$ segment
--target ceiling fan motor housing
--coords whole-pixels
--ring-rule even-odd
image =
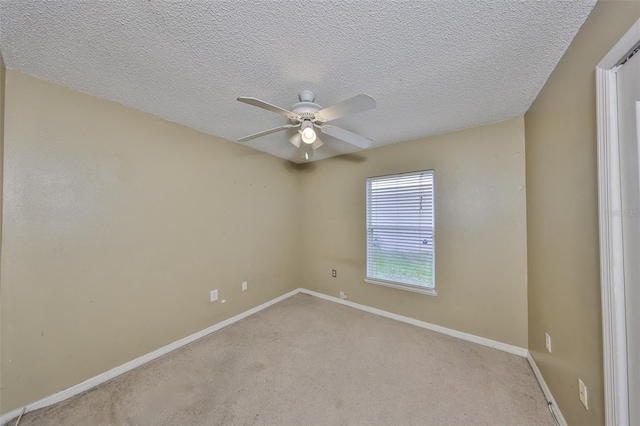
[[[290,110],[295,113],[299,115],[298,121],[302,122],[305,121],[310,121],[314,123],[319,122],[323,123],[316,114],[316,113],[322,109],[322,106],[314,102],[315,98],[315,94],[310,90],[302,90],[298,95],[300,102],[293,105],[293,106]]]
[[[316,113],[322,109],[322,107],[316,103],[304,101],[305,102],[300,102],[295,104],[291,109],[291,111],[299,115],[302,120],[307,120],[316,121]]]

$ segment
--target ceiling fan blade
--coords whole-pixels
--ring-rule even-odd
[[[292,120],[298,120],[299,118],[298,114],[292,112],[274,105],[268,103],[252,97],[238,97],[237,100],[241,102],[268,110],[277,113],[286,117]]]
[[[318,127],[322,132],[328,135],[341,140],[362,149],[370,148],[373,142],[366,138],[346,130],[339,127],[328,125]]]
[[[316,115],[323,122],[331,121],[348,115],[370,110],[376,108],[376,103],[375,99],[365,94],[359,94],[359,95],[349,98],[331,106],[325,108],[317,112]]]
[[[280,131],[288,129],[295,127],[297,127],[300,125],[286,124],[288,125],[284,125],[274,128],[257,133],[243,137],[238,139],[238,142],[244,142],[263,136]]]

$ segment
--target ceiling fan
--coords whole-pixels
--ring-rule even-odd
[[[315,149],[319,148],[323,143],[316,133],[316,129],[325,134],[341,140],[362,149],[370,148],[372,144],[371,140],[341,128],[326,123],[345,116],[373,109],[377,106],[375,99],[365,94],[360,94],[342,101],[334,105],[324,108],[315,102],[315,93],[309,90],[302,90],[298,96],[300,101],[292,106],[290,110],[284,109],[252,97],[238,97],[238,101],[268,110],[287,117],[291,123],[250,135],[238,139],[239,142],[244,142],[279,131],[290,129],[297,129],[296,133],[290,138],[290,142],[299,149],[301,157],[307,160],[311,158]]]

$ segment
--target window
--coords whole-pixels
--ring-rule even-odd
[[[368,178],[366,183],[367,227],[367,282],[429,294],[435,295],[434,201],[434,174],[431,170],[396,175]]]

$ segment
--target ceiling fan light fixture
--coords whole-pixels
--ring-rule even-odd
[[[308,160],[313,157],[314,151],[311,145],[310,144],[302,143],[304,144],[300,144],[300,154],[302,159],[307,160]]]
[[[313,128],[313,124],[309,121],[305,121],[304,123],[303,121],[301,128],[300,133],[302,137],[302,141],[306,144],[312,144],[315,142],[316,138],[316,134]]]

